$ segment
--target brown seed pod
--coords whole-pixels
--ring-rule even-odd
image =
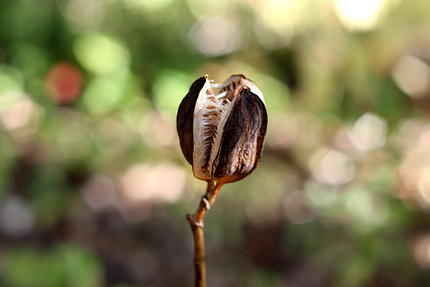
[[[255,83],[248,79],[243,75],[233,75],[221,84],[211,84],[207,76],[199,78],[192,84],[188,93],[180,104],[177,116],[177,130],[182,151],[188,162],[192,165],[194,175],[201,180],[222,184],[237,181],[249,175],[260,163],[267,126],[267,114],[262,93]]]

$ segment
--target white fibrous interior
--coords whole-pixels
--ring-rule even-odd
[[[207,80],[198,97],[194,112],[194,129],[193,171],[196,177],[206,180],[211,178],[211,170],[214,158],[219,147],[221,134],[227,118],[233,105],[234,98],[237,84],[233,82],[226,84],[212,84]]]

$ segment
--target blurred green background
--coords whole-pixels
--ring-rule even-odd
[[[217,0],[77,0],[15,1],[1,0],[0,5],[0,287],[164,287],[193,285],[192,238],[185,215],[194,212],[206,185],[193,177],[191,169],[181,154],[175,128],[177,107],[193,81],[206,74],[219,83],[232,74],[243,73],[259,85],[264,94],[269,115],[269,127],[262,164],[252,175],[240,182],[224,186],[215,203],[205,217],[209,287],[219,287],[428,286],[430,281],[430,90],[430,2],[398,0]]]

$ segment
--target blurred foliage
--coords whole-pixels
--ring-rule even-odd
[[[430,206],[430,33],[429,2],[396,0],[293,0],[287,1],[239,0],[233,1],[181,0],[47,0],[42,2],[25,0],[2,0],[0,4],[0,285],[7,287],[41,286],[100,287],[192,286],[192,239],[184,214],[194,211],[206,186],[194,178],[180,151],[175,129],[177,108],[194,80],[205,74],[219,83],[232,74],[243,73],[259,85],[265,96],[269,117],[269,127],[263,161],[253,175],[243,181],[225,186],[205,219],[209,286],[391,286],[428,286],[430,265],[430,225],[427,217]]]

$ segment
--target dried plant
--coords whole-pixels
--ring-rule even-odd
[[[203,217],[215,200],[218,192],[222,185],[241,180],[250,174],[260,163],[267,127],[267,114],[262,93],[256,84],[242,75],[233,75],[221,84],[212,84],[207,76],[199,78],[192,84],[188,93],[180,104],[177,116],[177,131],[179,136],[181,149],[186,159],[192,166],[193,172],[196,178],[206,181],[208,185],[205,195],[201,198],[196,212],[186,216],[192,230],[194,239],[194,252],[195,286],[200,287],[206,286],[206,276],[203,228]]]

